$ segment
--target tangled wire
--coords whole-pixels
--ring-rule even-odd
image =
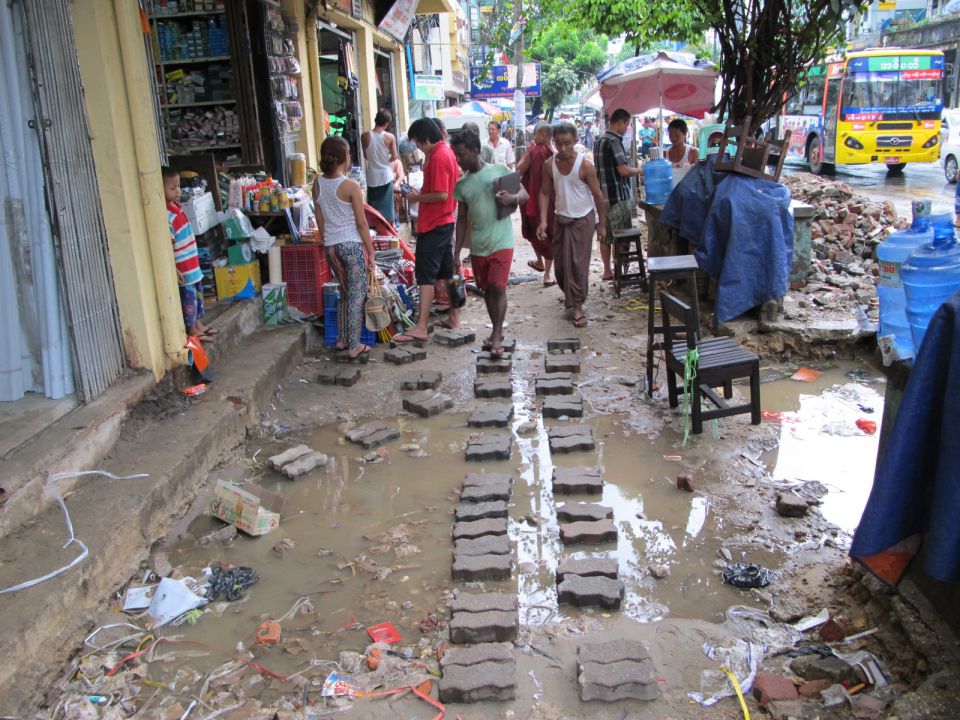
[[[260,579],[258,574],[251,567],[232,567],[228,569],[216,565],[212,567],[207,594],[209,600],[214,601],[223,598],[229,601],[236,601],[240,599],[243,590],[257,583]]]

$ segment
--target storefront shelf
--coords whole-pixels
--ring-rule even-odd
[[[221,8],[220,10],[198,11],[191,11],[172,13],[160,13],[150,19],[154,20],[162,20],[182,18],[187,18],[204,16],[225,14],[226,10]]]
[[[231,104],[238,102],[234,99],[228,99],[226,100],[214,100],[189,103],[161,103],[161,107],[174,109],[177,108],[193,107],[222,105]]]
[[[223,62],[231,60],[230,55],[224,55],[222,56],[215,56],[192,58],[169,60],[161,60],[156,64],[165,66],[170,65],[177,65],[203,63]]]
[[[184,147],[171,146],[171,151],[178,153],[189,153],[202,152],[230,148],[238,148],[242,146],[238,143],[233,144],[208,145],[204,146],[182,146]]]

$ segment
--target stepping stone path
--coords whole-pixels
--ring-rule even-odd
[[[400,385],[401,390],[408,390],[406,391],[437,389],[440,385],[442,381],[442,372],[433,370],[426,370],[411,374],[402,379]]]
[[[585,701],[596,700],[610,702],[625,700],[637,700],[650,701],[660,698],[660,691],[656,681],[655,669],[647,647],[638,641],[620,640],[583,644],[578,649],[578,681],[580,700]]]
[[[579,358],[576,354],[556,353],[548,353],[545,358],[545,372],[550,373],[566,372],[573,373],[580,373],[580,362]]]
[[[602,576],[594,576],[586,577],[567,573],[557,587],[558,591],[558,603],[563,604],[570,604],[578,607],[597,606],[612,610],[619,610],[624,596],[625,587],[622,581]]]
[[[504,535],[491,535],[473,539],[465,539],[454,541],[454,557],[473,557],[487,555],[508,555],[512,551],[508,537]]]
[[[396,365],[411,363],[418,360],[424,360],[427,356],[426,350],[418,347],[411,347],[411,344],[407,344],[388,350],[384,353],[384,359]]]
[[[452,647],[445,652],[440,663],[443,675],[439,685],[439,699],[445,703],[465,703],[486,700],[511,700],[515,698],[515,679],[516,671],[513,645],[508,642],[498,643],[481,643],[468,648]]]
[[[512,492],[513,476],[507,473],[493,473],[487,474],[469,473],[464,480],[460,496],[461,502],[486,502],[499,500],[508,501]]]
[[[575,391],[575,387],[572,381],[572,377],[570,373],[546,373],[538,376],[535,381],[535,393],[539,396],[568,395],[572,395]]]
[[[611,507],[596,504],[576,503],[565,503],[557,507],[556,512],[558,521],[563,522],[594,521],[605,519],[612,519],[613,512]]]
[[[482,352],[478,355],[476,368],[478,374],[503,373],[509,373],[512,369],[512,354],[505,353],[497,357],[488,352]]]
[[[605,577],[616,580],[618,576],[618,561],[614,558],[605,558],[567,558],[560,561],[556,573],[558,583],[562,582],[567,575],[574,575],[585,577]]]
[[[504,336],[501,343],[501,348],[504,353],[511,353],[515,352],[516,346],[516,339],[511,336]],[[482,351],[488,351],[491,349],[491,343],[487,340],[485,340],[482,345]]]
[[[585,467],[565,468],[555,467],[552,475],[553,491],[555,495],[586,494],[602,494],[604,481],[602,473],[598,467]]]
[[[547,349],[549,353],[570,352],[575,352],[581,350],[581,342],[579,337],[568,337],[564,338],[555,338],[547,340]]]
[[[356,428],[345,433],[346,440],[352,443],[360,444],[366,449],[372,449],[390,441],[400,438],[400,433],[398,429],[389,427],[384,423],[380,421],[372,421]]]
[[[500,434],[498,435],[484,435],[474,436],[469,439],[466,447],[465,456],[467,461],[483,462],[488,461],[509,460],[512,455],[512,436],[508,434]]]
[[[514,414],[514,406],[511,404],[490,404],[478,407],[468,418],[468,426],[473,427],[504,427],[508,425]]]
[[[506,536],[507,532],[507,522],[506,518],[497,518],[472,521],[458,522],[454,524],[453,531],[453,537],[455,541],[462,539],[473,539],[491,535],[501,535]]]
[[[474,331],[458,329],[437,328],[433,334],[434,342],[449,347],[457,347],[476,341],[476,335]]]
[[[453,407],[453,399],[449,396],[434,390],[427,390],[410,396],[403,399],[403,409],[424,417],[428,417],[439,414],[444,410]]]
[[[268,459],[267,463],[269,467],[281,473],[290,479],[296,479],[310,472],[318,467],[326,466],[329,460],[327,455],[315,451],[307,445],[298,445]]]
[[[513,393],[512,384],[510,378],[501,378],[494,376],[482,377],[478,376],[474,384],[475,396],[478,398],[488,399],[497,398],[511,398]]]
[[[564,545],[591,544],[599,544],[617,541],[617,530],[611,519],[603,519],[594,521],[579,521],[560,525],[559,529],[561,540]]]
[[[330,368],[321,371],[318,376],[318,382],[323,385],[336,385],[344,387],[352,387],[359,380],[361,373],[360,368],[350,367],[343,368]]]
[[[560,454],[582,451],[592,451],[596,449],[592,428],[586,425],[566,425],[568,426],[551,427],[547,429],[551,453]]]
[[[545,418],[555,418],[568,417],[579,418],[583,416],[583,398],[578,394],[571,395],[557,395],[545,397],[542,404],[542,416]]]
[[[454,507],[454,517],[457,522],[468,522],[491,518],[507,518],[507,503],[504,501],[492,501],[490,502],[463,502]]]

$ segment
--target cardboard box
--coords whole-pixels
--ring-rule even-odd
[[[183,210],[191,224],[194,234],[198,235],[207,232],[219,223],[219,219],[212,194],[207,192],[182,204]]]
[[[265,535],[280,525],[280,511],[284,503],[284,497],[252,483],[236,485],[224,480],[218,480],[210,504],[210,514],[237,527],[241,531],[254,536]]]
[[[259,261],[255,260],[245,265],[236,265],[214,268],[214,274],[218,299],[225,300],[234,296],[242,290],[247,284],[248,280],[252,281],[255,289],[259,293],[261,289],[261,281]]]

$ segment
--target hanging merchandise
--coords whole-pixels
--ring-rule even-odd
[[[264,27],[269,83],[278,132],[283,140],[298,135],[302,129],[303,113],[300,91],[300,66],[295,54],[294,39],[299,28],[295,20],[282,14],[278,8],[268,7],[266,11],[266,21]]]

